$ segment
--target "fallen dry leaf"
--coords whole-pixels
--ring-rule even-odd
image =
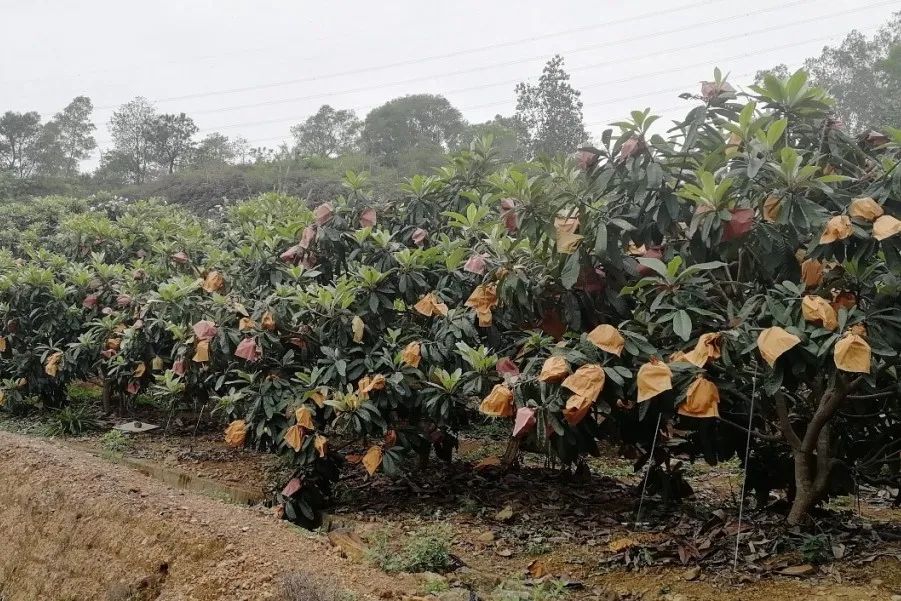
[[[500,466],[502,462],[500,458],[495,456],[490,456],[484,458],[474,465],[474,469],[478,470],[482,470]]]
[[[809,576],[816,573],[816,568],[810,564],[802,564],[800,565],[790,566],[778,571],[779,574],[790,576],[799,577]]]
[[[549,573],[543,562],[539,559],[535,559],[527,565],[527,570],[530,576],[535,579],[539,579],[545,576]]]
[[[494,519],[501,522],[506,522],[510,521],[514,517],[514,513],[513,509],[511,505],[507,505],[495,514]]]
[[[622,537],[611,541],[608,545],[609,550],[614,553],[619,553],[631,548],[639,545],[639,541],[637,539],[630,537]]]
[[[328,540],[334,546],[340,549],[347,558],[355,560],[359,560],[363,558],[366,552],[366,546],[358,534],[349,530],[342,529],[340,530],[334,530],[328,533]]]

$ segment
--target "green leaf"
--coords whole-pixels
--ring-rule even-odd
[[[675,313],[672,324],[673,328],[673,332],[683,340],[687,342],[691,338],[692,323],[689,314],[684,310],[680,310]]]
[[[668,278],[669,276],[666,263],[665,265],[660,259],[641,257],[637,259],[640,264],[650,268],[664,278]]]
[[[578,278],[580,270],[580,260],[581,250],[578,250],[568,257],[561,273],[561,282],[565,289],[571,289],[575,284]]]
[[[771,124],[767,130],[766,135],[767,144],[772,149],[781,137],[788,124],[788,120],[783,118],[778,120]]]
[[[667,272],[670,277],[674,277],[683,263],[682,256],[676,255],[670,261],[667,265]]]

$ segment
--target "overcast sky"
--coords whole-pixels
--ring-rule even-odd
[[[288,136],[289,127],[315,112],[322,103],[355,110],[361,118],[370,109],[394,97],[423,92],[443,94],[472,122],[514,112],[514,83],[537,78],[545,61],[557,52],[563,55],[574,86],[583,92],[585,122],[594,135],[632,109],[649,106],[666,117],[677,117],[688,103],[677,98],[680,91],[697,92],[700,79],[710,79],[714,65],[732,73],[735,83],[749,82],[755,70],[783,62],[793,67],[856,28],[870,34],[901,6],[901,0],[763,0],[755,3],[720,0],[569,1],[494,0],[287,1],[194,0],[141,2],[130,0],[0,0],[4,52],[0,53],[0,110],[37,110],[47,119],[79,94],[94,100],[98,144],[108,145],[107,123],[113,108],[140,94],[148,98],[163,112],[185,112],[192,116],[203,134],[214,131],[247,138],[253,146],[275,146]]]

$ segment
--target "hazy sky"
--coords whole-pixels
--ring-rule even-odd
[[[322,104],[354,109],[360,116],[392,97],[421,92],[444,94],[472,122],[514,112],[514,83],[537,78],[545,61],[557,52],[563,55],[574,86],[583,92],[585,121],[594,135],[632,109],[648,106],[667,117],[676,117],[687,103],[677,98],[680,91],[697,92],[700,79],[710,79],[714,65],[732,73],[735,83],[748,83],[755,70],[783,62],[795,67],[854,28],[870,33],[901,7],[901,0],[763,0],[754,3],[719,0],[569,1],[462,0],[439,2],[425,0],[357,1],[196,0],[141,2],[130,0],[0,0],[4,52],[0,53],[0,110],[36,110],[48,118],[77,95],[88,95],[95,103],[96,138],[102,147],[110,141],[106,125],[113,109],[137,95],[148,97],[163,112],[185,112],[192,116],[203,134],[214,131],[247,138],[253,146],[275,146],[288,136],[289,127],[310,115]]]

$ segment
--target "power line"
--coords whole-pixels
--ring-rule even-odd
[[[573,68],[569,71],[580,71],[606,65],[644,59],[681,50],[699,47],[712,43],[720,42],[809,23],[896,2],[884,0],[852,9],[818,16],[805,20],[753,30],[737,35],[726,36],[690,45],[658,51],[622,60],[609,60]],[[642,73],[612,80],[607,80],[584,85],[579,89],[585,89],[627,82],[654,76],[672,73],[709,65],[710,60],[681,66],[677,69],[670,68],[648,73]],[[750,51],[718,59],[720,61],[728,61],[783,50],[805,44],[830,39],[839,34],[832,34],[794,42],[757,51]],[[226,124],[215,127],[202,129],[197,133],[208,133],[226,129],[296,121],[298,117],[282,118]],[[586,103],[582,106],[596,106],[629,100],[637,95],[630,95],[616,98],[610,98]],[[508,99],[499,101],[461,107],[460,111],[508,105]],[[489,84],[447,91],[448,94],[458,91],[491,87],[502,84]],[[639,97],[683,89],[682,86],[638,95]],[[98,144],[108,144],[110,139]],[[864,28],[863,31],[876,28]]]
[[[339,77],[367,73],[443,59],[521,43],[561,34],[555,33],[542,36],[506,42],[444,54],[405,60],[397,62],[283,81],[208,92],[202,92],[157,99],[154,102],[161,103],[212,96],[224,95],[318,81]],[[581,47],[566,51],[562,54],[573,54],[615,45],[682,32],[709,25],[722,23],[812,2],[813,0],[794,0],[790,2],[740,14],[696,23],[683,27],[633,36],[628,38]],[[449,76],[493,69],[546,58],[546,53],[542,55],[451,72],[438,76]],[[590,28],[606,27],[645,18],[682,10],[687,7],[677,7],[668,10],[651,12],[621,20],[585,27]],[[894,2],[898,0],[891,0],[884,2],[871,4],[846,11],[852,12]],[[723,0],[707,0],[696,5],[722,1]],[[435,75],[416,79],[433,79]],[[108,105],[97,109],[116,108]],[[416,80],[406,80],[401,83],[411,83]]]
[[[428,75],[380,84],[364,86],[329,92],[319,93],[296,97],[206,109],[194,110],[191,114],[209,114],[284,104],[308,100],[333,97],[420,82],[462,73],[462,70],[448,74]],[[690,46],[676,48],[644,55],[612,60],[569,69],[575,71],[643,59],[677,50],[693,48],[708,43],[728,40],[749,35],[757,32],[745,32],[745,33],[726,36]],[[681,30],[670,30],[662,32],[656,32],[643,36],[631,37],[578,48],[562,52],[565,55],[575,54],[599,48],[634,42],[638,40],[673,33]],[[448,90],[444,93],[449,94],[504,86],[519,83],[519,80],[507,80]],[[691,27],[720,23],[724,20],[741,18],[793,5],[813,1],[811,0],[797,0],[792,4],[770,7],[759,11],[696,24]],[[517,59],[516,63],[545,59],[546,55],[522,59]],[[479,70],[501,66],[507,66],[514,63],[507,62],[475,68]],[[793,26],[806,21],[787,24]],[[109,106],[104,108],[114,108]]]
[[[884,0],[847,10],[816,16],[811,18],[749,31],[740,34],[725,36],[701,42],[644,54],[622,59],[613,59],[572,68],[571,72],[581,71],[611,65],[650,58],[678,51],[702,47],[711,44],[778,30],[845,15],[849,13],[894,3],[895,0]],[[645,77],[670,73],[675,71],[704,66],[709,61],[703,61],[674,70],[670,69],[584,85],[581,89],[626,82]],[[229,124],[203,129],[198,133],[203,133],[232,128],[279,123],[298,120],[303,117],[290,117]],[[497,82],[445,91],[448,94],[517,83],[517,79],[504,82]],[[802,44],[835,37],[828,35],[767,49],[761,52],[769,52],[793,47]],[[459,108],[461,111],[509,104],[507,100]],[[591,106],[629,99],[625,97],[621,99],[588,103],[584,106]],[[360,88],[356,90],[376,89],[405,82],[394,82],[390,84]],[[750,52],[719,59],[720,60],[732,60],[749,56]],[[226,108],[207,111],[195,111],[194,115],[230,109]],[[612,44],[634,41],[634,39],[614,41]],[[279,101],[270,101],[254,104],[261,105],[272,104]],[[250,108],[256,105],[242,105],[237,108]],[[406,81],[417,81],[425,78],[414,78]],[[770,7],[764,10],[769,11],[776,7]],[[322,95],[312,95],[306,98],[316,97]],[[797,4],[809,0],[799,0]],[[355,111],[364,107],[354,107]],[[433,79],[432,75],[424,79]]]
[[[710,61],[706,60],[700,62],[682,66],[677,69],[665,69],[653,72],[636,74],[617,79],[591,83],[584,85],[581,89],[624,83],[658,75],[673,73],[709,65]],[[808,43],[830,39],[836,35],[826,35],[773,47],[760,51],[749,50],[743,53],[722,58],[718,60],[727,61],[776,52]],[[583,106],[599,106],[626,101],[633,98],[662,93],[684,90],[687,86],[679,86],[673,88],[640,94],[605,99],[584,103]],[[225,129],[279,123],[296,120],[296,118],[287,118],[230,124],[199,130],[198,133],[210,133]],[[457,110],[463,111],[489,107],[506,105],[508,100],[461,107]],[[277,139],[287,139],[287,135],[260,139],[256,141],[267,141]],[[112,140],[99,141],[97,146],[109,144]],[[679,106],[660,109],[663,112]],[[594,122],[586,125],[591,125],[606,122]],[[866,28],[861,31],[867,31],[875,28]],[[735,77],[742,77],[749,74],[743,74]],[[748,32],[749,35],[758,32]],[[673,52],[668,50],[664,52]]]
[[[676,69],[668,68],[653,72],[636,74],[617,79],[591,83],[580,87],[583,89],[628,82],[652,76],[667,74],[705,66],[710,64],[709,59],[695,63],[682,66]],[[748,51],[738,54],[718,59],[723,62],[783,50],[804,44],[833,38],[835,35],[827,35],[773,47],[758,51]],[[272,124],[296,121],[301,117],[294,116],[290,117],[227,124],[201,130],[197,133],[204,133],[232,128]],[[507,105],[509,101],[505,100],[495,102],[459,107],[460,111]],[[616,102],[629,98],[628,97],[582,104],[584,107]],[[755,31],[748,32],[748,35],[785,28],[782,26],[776,26]],[[647,55],[640,58],[645,58],[680,50],[684,48],[676,48]],[[799,21],[792,25],[807,23]],[[731,39],[743,36],[733,36]],[[725,38],[716,41],[721,41]]]

